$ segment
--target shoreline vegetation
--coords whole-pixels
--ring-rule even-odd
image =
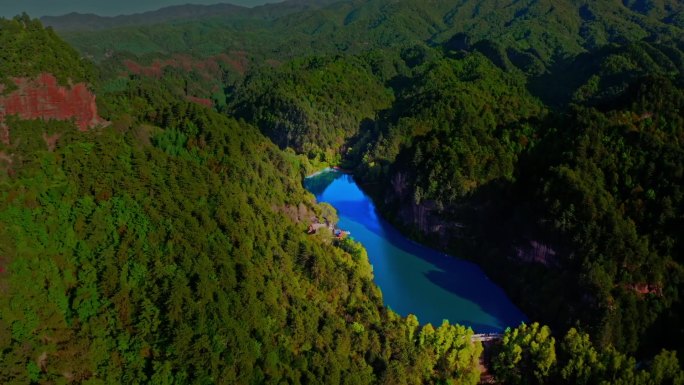
[[[354,173],[350,170],[345,169],[339,166],[334,166],[330,167],[326,167],[323,169],[315,172],[311,174],[305,176],[304,179],[309,179],[320,175],[325,173],[332,172],[339,172],[345,174],[352,174]]]
[[[312,234],[320,227],[326,226],[343,236],[351,233],[339,229],[344,228],[357,235],[352,239],[363,247],[374,269],[374,281],[382,292],[387,306],[399,311],[401,315],[416,314],[421,322],[437,324],[444,318],[483,333],[494,331],[502,332],[507,327],[514,327],[529,319],[508,300],[506,293],[491,281],[475,262],[449,255],[406,237],[384,220],[381,213],[369,212],[374,211],[372,199],[353,180],[353,176],[327,176],[319,173],[317,179],[309,179],[305,186],[317,199],[326,197],[323,202],[338,211],[339,223],[314,224],[309,227],[308,233]],[[450,285],[443,281],[429,278],[437,271],[455,281],[465,282],[458,285]],[[411,301],[411,297],[429,295],[430,301]],[[396,286],[396,282],[404,282],[401,288]],[[414,267],[408,269],[401,267],[405,265]],[[409,292],[404,287],[414,289]],[[331,168],[328,172],[337,172]]]
[[[375,1],[297,0],[208,17],[195,6],[169,7],[130,24],[131,18],[112,18],[109,30],[96,15],[72,15],[50,19],[57,27],[47,28],[26,14],[0,22],[0,107],[0,121],[0,213],[0,383],[97,385],[120,384],[189,384],[474,385],[490,376],[503,385],[684,385],[684,236],[684,2],[669,0],[629,1],[514,1],[504,8],[495,0]],[[483,347],[471,328],[388,309],[390,294],[379,291],[367,250],[350,237],[306,234],[339,221],[332,206],[315,202],[304,184],[320,176],[319,190],[340,174],[320,174],[337,164],[373,202],[357,202],[347,189],[339,193],[349,208],[364,211],[372,204],[397,230],[405,251],[425,244],[478,263],[531,321],[506,330],[500,340],[486,347],[487,376],[482,376]],[[446,268],[455,258],[435,251],[434,268],[420,263],[400,265],[453,294],[473,288]],[[72,87],[77,96],[87,96],[90,115],[112,123],[106,127],[73,124],[75,104],[59,89]],[[394,282],[395,294],[427,303],[441,294],[414,289],[411,278]],[[387,226],[368,229],[351,220],[342,225],[357,236],[388,237]],[[58,88],[41,89],[39,79],[56,78]],[[21,95],[38,96],[40,105],[21,103]]]

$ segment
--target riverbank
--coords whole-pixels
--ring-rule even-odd
[[[339,219],[338,227],[354,233],[354,239],[364,245],[374,269],[375,282],[382,290],[386,305],[401,315],[415,314],[422,323],[441,324],[443,319],[473,328],[478,333],[502,332],[507,326],[516,326],[527,317],[509,300],[505,292],[491,281],[478,266],[471,262],[451,256],[417,243],[405,237],[378,214],[372,201],[359,187],[351,176],[332,169],[328,172],[322,171],[304,181],[305,187],[315,195],[318,201],[331,204],[338,212]]]
[[[352,174],[352,171],[344,169],[338,166],[335,166],[331,167],[327,167],[319,171],[313,173],[304,177],[306,179],[308,179],[313,178],[325,173],[333,172],[337,172],[345,174]]]
[[[575,290],[575,286],[568,282],[562,271],[550,270],[540,264],[524,264],[512,257],[515,251],[514,247],[516,239],[504,229],[515,228],[510,222],[522,220],[512,213],[509,206],[502,206],[496,203],[489,206],[482,204],[483,196],[478,202],[463,204],[456,213],[450,212],[448,218],[459,218],[460,225],[459,234],[452,233],[439,235],[424,233],[415,225],[404,222],[398,214],[402,208],[387,190],[381,189],[381,185],[376,182],[365,183],[361,180],[358,184],[362,191],[372,199],[380,214],[406,237],[414,242],[438,250],[450,259],[454,254],[478,265],[495,283],[503,289],[515,305],[529,317],[558,330],[563,330],[572,326],[565,323],[567,308],[556,300],[560,291]],[[548,282],[559,282],[552,288],[558,291],[540,290]],[[549,311],[549,306],[553,306],[553,310]]]
[[[309,179],[314,178],[325,173],[331,172],[335,170],[334,169],[329,167],[326,167],[325,169],[318,171],[304,177],[305,179]]]

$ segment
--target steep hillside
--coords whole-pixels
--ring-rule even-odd
[[[0,19],[0,44],[3,48],[3,54],[0,60],[0,83],[6,84],[5,92],[11,91],[14,85],[10,78],[34,78],[43,73],[52,73],[62,85],[80,82],[88,82],[94,80],[94,71],[92,64],[81,59],[81,55],[61,39],[51,29],[44,29],[38,20],[33,20],[25,15],[10,20]]]
[[[10,135],[0,146],[0,320],[0,383],[169,383],[474,384],[480,380],[480,357],[497,380],[510,384],[682,384],[684,273],[684,142],[683,8],[680,1],[352,0],[348,1],[292,1],[251,10],[238,19],[209,17],[174,22],[63,34],[99,66],[97,72],[50,30],[25,17],[1,22],[4,116]],[[383,306],[364,248],[352,241],[305,234],[310,223],[334,217],[302,189],[301,178],[323,162],[342,164],[373,197],[382,214],[415,239],[478,262],[533,320],[543,321],[511,329],[484,351],[469,329],[456,325],[421,325],[415,317],[402,318]],[[112,125],[102,127],[87,83],[97,90],[99,111]]]
[[[374,74],[371,65],[360,59],[338,57],[334,58],[321,57],[294,61],[275,69],[265,69],[251,74],[231,92],[229,112],[257,124],[266,135],[283,148],[290,147],[301,153],[307,154],[310,158],[334,163],[340,160],[336,150],[345,145],[347,140],[358,133],[361,121],[373,119],[377,111],[387,108],[391,105],[392,94]]]
[[[445,81],[447,61],[418,73],[386,118],[355,145],[348,160],[362,181],[369,182],[384,213],[417,237],[481,261],[532,316],[562,329],[581,324],[603,346],[615,346],[624,351],[648,351],[663,345],[677,349],[684,340],[684,330],[679,326],[682,273],[681,217],[684,212],[682,197],[682,103],[681,47],[677,44],[634,43],[620,47],[615,46],[573,58],[563,74],[547,76],[546,92],[556,100],[572,100],[576,105],[545,114],[534,108],[519,77],[517,86],[492,72],[476,78],[489,85],[481,95],[472,90],[460,92],[461,82]],[[474,50],[458,61],[482,59],[481,53]]]
[[[0,175],[0,382],[100,384],[141,383],[208,383],[435,384],[450,381],[471,385],[478,382],[481,344],[472,340],[472,330],[446,323],[440,326],[420,325],[416,317],[401,318],[383,306],[365,251],[355,242],[307,235],[305,230],[313,220],[322,220],[322,211],[300,184],[308,164],[305,158],[281,151],[254,127],[175,96],[163,79],[136,78],[102,97],[113,125],[84,132],[75,130],[71,121],[9,119],[14,130],[12,145],[0,144],[3,162],[11,146],[13,170]],[[25,39],[39,38],[41,30]]]

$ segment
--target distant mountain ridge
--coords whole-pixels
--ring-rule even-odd
[[[212,5],[197,5],[189,4],[162,8],[158,10],[128,15],[121,15],[112,17],[102,16],[90,13],[84,14],[75,12],[60,16],[46,16],[40,19],[44,25],[52,27],[57,30],[99,30],[119,27],[161,23],[177,21],[187,21],[214,16],[219,17],[228,17],[237,15],[248,10],[248,8],[231,4],[224,3]]]
[[[43,21],[58,30],[63,37],[87,57],[100,60],[112,52],[125,52],[133,55],[187,53],[201,58],[229,51],[245,51],[262,60],[271,59],[282,60],[312,53],[362,52],[373,48],[398,47],[416,43],[444,44],[457,34],[465,34],[472,43],[488,40],[487,50],[500,56],[508,56],[508,48],[515,49],[513,61],[527,61],[532,71],[539,72],[552,62],[610,44],[622,44],[628,41],[667,41],[682,35],[684,4],[663,0],[646,6],[640,2],[627,3],[616,0],[585,2],[575,0],[545,1],[519,0],[433,0],[429,2],[410,0],[293,0],[247,9],[241,9],[225,17],[214,11],[210,16],[191,19],[190,12],[176,12],[179,21],[151,25],[153,17],[148,17],[145,25],[124,26],[125,19],[111,23],[121,26],[116,33],[73,22],[59,24],[53,18]]]
[[[271,19],[293,13],[325,6],[340,0],[291,0],[278,3],[266,4],[252,8],[226,3],[207,5],[189,4],[165,7],[157,10],[140,13],[115,16],[102,16],[90,13],[86,14],[75,12],[59,16],[47,16],[40,18],[43,24],[59,31],[90,31],[103,30],[122,27],[130,27],[177,22],[185,22],[211,18],[234,19],[246,18]]]

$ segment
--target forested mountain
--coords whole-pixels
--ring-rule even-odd
[[[468,252],[490,262],[491,273],[518,290],[521,301],[531,304],[530,311],[549,322],[560,322],[568,326],[579,320],[607,345],[613,344],[627,350],[636,350],[641,339],[648,344],[655,338],[669,344],[682,337],[677,303],[681,286],[681,221],[683,209],[679,190],[683,155],[677,143],[681,140],[681,93],[667,78],[646,78],[626,91],[630,96],[604,111],[582,107],[559,116],[552,114],[543,120],[505,125],[494,120],[479,129],[471,122],[459,120],[466,114],[453,112],[458,117],[453,126],[439,127],[438,122],[449,119],[435,114],[425,114],[437,120],[407,120],[410,127],[390,126],[389,133],[399,138],[399,151],[394,158],[380,145],[364,155],[363,178],[367,180],[385,179],[383,201],[388,214],[445,246],[475,247]],[[411,130],[427,127],[434,127],[426,134],[411,138]],[[435,225],[447,223],[455,226],[437,233],[431,230]],[[517,274],[510,274],[516,266],[523,267]]]
[[[466,33],[475,41],[486,39],[496,41],[520,55],[529,56],[544,63],[612,43],[649,39],[662,39],[681,36],[684,5],[676,1],[625,2],[617,0],[588,2],[572,0],[553,1],[469,0],[399,1],[377,0],[343,0],[339,1],[290,1],[256,8],[240,20],[212,16],[203,20],[117,29],[115,34],[104,31],[71,32],[64,34],[65,38],[82,52],[101,59],[107,51],[129,51],[135,54],[189,52],[199,56],[216,53],[206,45],[206,40],[211,40],[211,47],[219,51],[244,50],[258,56],[296,57],[314,51],[318,53],[357,52],[373,48],[382,48],[420,41],[445,42],[458,33]],[[299,9],[315,8],[304,12],[288,12],[293,8]]]
[[[155,11],[150,11],[137,14],[106,17],[90,14],[72,13],[60,16],[47,16],[40,18],[44,25],[60,31],[90,31],[135,26],[140,26],[156,24],[185,22],[210,18],[237,21],[248,19],[253,20],[270,20],[294,13],[320,8],[337,0],[291,0],[252,8],[234,5],[229,3],[208,5],[194,4],[189,4],[165,7]]]
[[[322,213],[299,183],[307,160],[279,150],[254,128],[199,105],[175,98],[161,82],[132,80],[122,92],[104,95],[112,125],[78,133],[71,122],[11,119],[13,141],[0,146],[3,161],[10,157],[13,172],[0,175],[2,202],[0,210],[0,380],[4,383],[301,383],[436,383],[449,379],[474,384],[479,378],[477,361],[483,347],[470,339],[473,330],[447,324],[420,326],[414,316],[403,319],[384,307],[364,250],[350,240],[334,245],[324,238],[306,236],[307,222]],[[23,25],[27,46],[40,43],[41,30],[33,22]],[[2,21],[2,27],[15,27],[14,21]],[[51,71],[50,65],[41,65],[41,71]],[[85,69],[75,68],[75,77]]]
[[[332,163],[337,161],[336,150],[342,147],[347,139],[357,134],[362,120],[374,118],[375,112],[391,107],[392,95],[374,74],[371,66],[361,59],[340,60],[335,58],[316,57],[291,62],[275,69],[266,69],[248,77],[232,93],[228,109],[237,115],[257,124],[274,142],[284,148],[290,147],[313,158]]]
[[[94,80],[95,72],[91,63],[85,63],[76,51],[57,36],[52,30],[44,29],[41,23],[37,20],[32,20],[25,15],[12,20],[4,21],[0,30],[0,45],[3,49],[2,60],[0,60],[0,81],[7,87],[12,89],[13,85],[10,78],[15,77],[34,77],[47,70],[65,84],[68,78],[74,82]],[[28,56],[32,60],[27,60]]]
[[[114,29],[59,32],[80,54],[28,16],[0,22],[2,97],[16,91],[16,80],[54,74],[63,88],[80,82],[97,95],[97,112],[104,118],[82,127],[77,120],[59,120],[42,110],[30,115],[10,114],[5,121],[11,136],[0,145],[0,379],[4,383],[295,383],[475,384],[480,380],[480,357],[496,379],[508,384],[683,384],[684,213],[684,5],[677,1],[552,1],[445,0],[423,1],[348,1],[294,1],[209,16],[192,7],[156,12],[141,26],[136,16],[105,21]],[[534,322],[508,331],[486,351],[465,326],[421,324],[413,315],[403,319],[384,306],[364,249],[353,241],[306,235],[308,224],[335,216],[302,188],[301,178],[317,169],[334,163],[351,170],[385,217],[415,239],[479,263]],[[57,28],[89,29],[87,19],[50,19]]]
[[[56,30],[82,31],[99,30],[120,27],[166,23],[170,22],[187,21],[211,17],[234,18],[245,12],[246,8],[230,4],[202,5],[187,4],[188,5],[173,6],[154,11],[144,12],[139,14],[105,17],[92,14],[71,13],[61,16],[47,16],[40,18],[43,24]]]

